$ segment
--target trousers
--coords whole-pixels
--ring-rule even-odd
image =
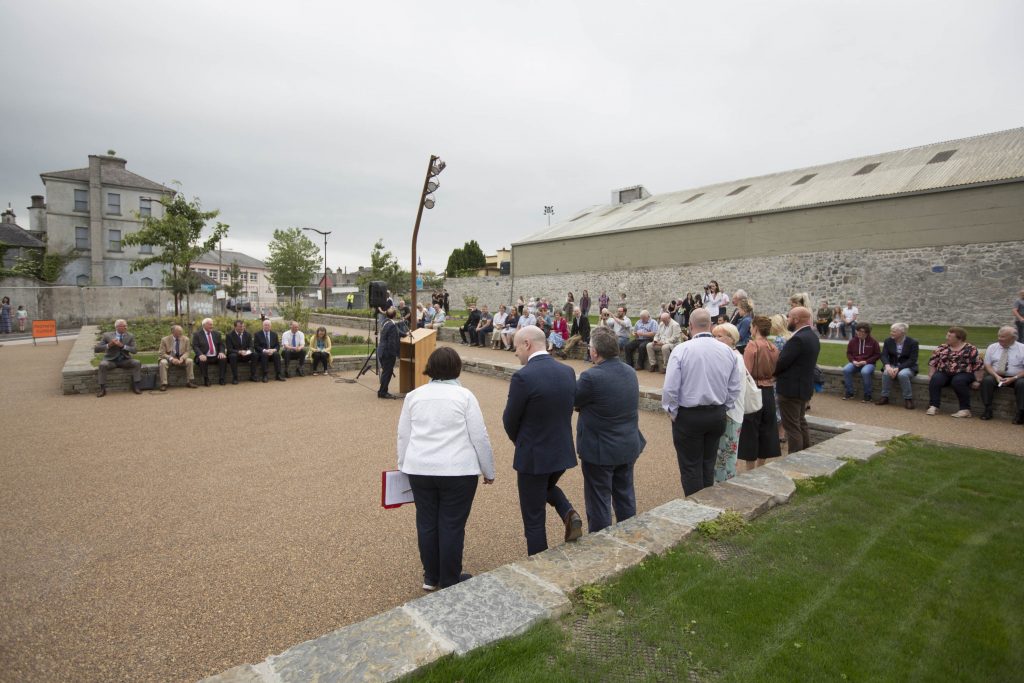
[[[684,495],[689,496],[714,484],[714,474],[719,440],[726,428],[726,409],[724,405],[687,408],[680,407],[672,424],[673,437]]]
[[[636,503],[633,472],[635,462],[617,465],[601,465],[581,460],[581,465],[584,482],[584,498],[589,532],[594,533],[612,525],[612,506],[614,506],[615,518],[618,523],[636,515]]]
[[[444,588],[458,583],[461,574],[465,535],[465,528],[478,485],[478,475],[456,476],[410,475],[409,477],[416,509],[417,538],[421,561],[424,569],[424,582]]]
[[[556,472],[539,474],[516,473],[520,507],[529,556],[542,552],[548,548],[546,537],[546,505],[552,505],[563,520],[573,508],[563,491],[557,486],[557,482],[564,473],[564,469]]]

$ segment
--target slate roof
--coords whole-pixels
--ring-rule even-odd
[[[116,165],[110,164],[101,164],[101,184],[106,185],[117,186],[160,193],[169,193],[173,194],[177,191],[138,175]],[[84,168],[42,173],[40,176],[44,183],[49,178],[80,182],[87,184],[89,180],[89,167]]]
[[[41,248],[45,246],[43,242],[33,236],[15,223],[0,223],[0,244],[16,247]]]
[[[655,195],[625,204],[606,204],[589,207],[515,243],[522,244],[629,230],[693,223],[861,200],[944,190],[983,184],[1024,180],[1024,127],[1010,130],[819,165]]]

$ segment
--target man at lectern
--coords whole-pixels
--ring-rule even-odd
[[[391,305],[384,314],[385,319],[380,331],[377,352],[377,356],[381,365],[380,382],[378,393],[378,398],[385,399],[397,399],[398,397],[388,392],[390,382],[394,374],[394,367],[399,355],[400,339],[402,335],[396,322],[396,309]]]

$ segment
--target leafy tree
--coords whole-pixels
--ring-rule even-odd
[[[153,254],[133,260],[130,271],[136,272],[154,264],[163,264],[170,267],[169,271],[165,269],[164,275],[175,296],[175,315],[180,316],[179,304],[181,296],[186,296],[186,316],[191,322],[190,295],[198,286],[198,278],[191,271],[192,264],[205,253],[212,250],[227,233],[230,226],[218,221],[212,228],[209,237],[204,240],[202,235],[208,223],[219,215],[219,210],[203,211],[198,196],[188,202],[180,191],[172,197],[161,197],[159,201],[164,208],[164,215],[160,218],[145,216],[141,230],[124,235],[122,242],[128,246],[145,245],[156,247]]]
[[[56,282],[67,264],[77,257],[76,250],[72,249],[65,253],[54,253],[46,249],[32,249],[18,258],[11,270],[20,275],[35,278],[47,282]]]
[[[320,254],[320,250],[298,227],[274,231],[273,239],[269,245],[270,257],[266,262],[271,281],[278,287],[292,287],[291,300],[295,299],[295,287],[307,287],[320,270],[323,260]]]
[[[241,307],[237,305],[237,300],[244,290],[245,282],[242,278],[242,273],[237,261],[233,261],[229,270],[230,284],[225,289],[227,296],[235,300],[236,304],[235,310],[236,318],[240,316]]]
[[[465,263],[465,254],[463,248],[455,248],[449,257],[445,271],[446,276],[453,277],[458,277],[460,272],[466,268]]]
[[[385,281],[389,289],[394,293],[406,290],[410,284],[410,274],[401,268],[397,260],[391,252],[386,249],[382,238],[378,238],[370,254],[371,264],[370,271],[356,279],[358,284],[361,288],[371,281]]]
[[[464,268],[469,269],[477,269],[484,268],[486,264],[486,258],[480,246],[476,240],[471,240],[464,245],[463,250],[465,264]]]

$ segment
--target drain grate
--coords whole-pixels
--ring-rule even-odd
[[[571,628],[572,646],[579,656],[588,660],[612,664],[618,662],[634,662],[634,668],[618,667],[616,671],[592,680],[612,683],[628,683],[644,681],[677,681],[681,679],[676,667],[658,655],[657,648],[647,645],[635,645],[614,631],[596,627],[591,622],[590,615],[583,615],[573,620]],[[697,676],[697,671],[687,671],[686,679],[692,683],[701,683],[701,679]]]

